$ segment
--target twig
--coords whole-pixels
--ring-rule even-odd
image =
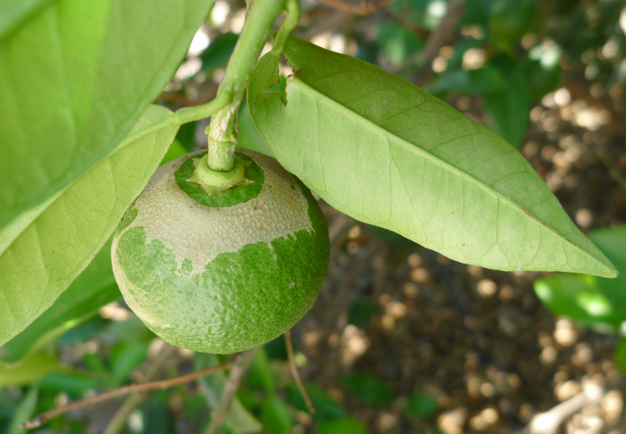
[[[417,53],[417,60],[421,60],[421,65],[418,69],[416,75],[416,81],[419,86],[427,81],[432,71],[432,63],[437,56],[441,48],[451,41],[453,38],[457,23],[464,11],[466,0],[451,0],[446,13],[437,27],[430,35],[423,51]],[[416,61],[414,57],[410,62]]]
[[[605,393],[602,387],[592,381],[587,381],[583,383],[583,391],[569,399],[557,405],[548,411],[540,413],[533,417],[529,425],[523,432],[525,434],[556,434],[566,418],[581,410],[586,403],[591,402],[600,402]]]
[[[315,409],[301,380],[297,367],[295,363],[290,329],[284,333],[290,369],[293,377],[304,399],[308,409],[311,414],[315,413]]]
[[[339,0],[316,0],[317,2],[341,11],[356,15],[365,16],[383,7],[398,0],[361,0],[361,4],[355,4]]]
[[[237,358],[232,364],[231,370],[227,381],[222,393],[218,407],[205,434],[217,434],[222,426],[228,410],[238,388],[241,380],[249,365],[256,354],[261,348],[260,346],[239,354]]]
[[[618,164],[615,163],[613,159],[609,158],[604,151],[598,151],[597,154],[602,163],[603,163],[609,172],[610,176],[618,183],[624,188],[626,189],[626,176],[621,171]]]
[[[130,393],[137,392],[143,392],[156,389],[164,389],[194,380],[200,377],[208,375],[228,369],[232,366],[228,363],[217,367],[211,368],[174,378],[147,383],[125,386],[115,390],[89,398],[78,400],[53,410],[43,413],[32,420],[19,426],[26,429],[36,428],[51,419],[76,408],[92,405],[99,402]]]
[[[128,396],[108,423],[103,434],[119,434],[124,428],[129,417],[133,410],[140,406],[147,398],[147,394],[134,393]],[[165,363],[170,357],[176,353],[177,348],[167,343],[163,342],[163,346],[145,368],[142,383],[147,383],[155,380],[164,367]]]
[[[339,10],[331,10],[321,19],[313,19],[314,24],[298,36],[304,39],[310,40],[319,35],[336,28],[341,28],[345,23],[354,18],[352,15]]]

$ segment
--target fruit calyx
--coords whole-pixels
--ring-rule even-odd
[[[246,170],[250,164],[250,161],[245,161],[238,156],[235,156],[235,166],[229,171],[225,172],[211,169],[208,164],[208,154],[200,158],[193,158],[194,170],[193,175],[186,180],[195,183],[201,186],[208,195],[213,195],[221,193],[227,190],[241,185],[245,185],[254,182],[246,176]]]
[[[264,172],[250,157],[240,152],[235,152],[235,166],[232,171],[224,172],[212,170],[207,164],[207,151],[192,154],[185,159],[175,173],[175,181],[179,188],[189,196],[202,205],[214,207],[229,207],[247,201],[258,196],[262,189],[265,177]]]

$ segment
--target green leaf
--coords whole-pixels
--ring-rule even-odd
[[[399,26],[395,23],[387,22],[383,22],[378,24],[377,28],[378,32],[378,36],[377,41],[379,45],[387,55],[390,61],[396,66],[401,66],[408,60],[410,56],[424,48],[424,41],[414,33],[402,26]]]
[[[536,0],[496,0],[491,7],[489,21],[489,30],[492,41],[499,48],[510,53],[514,53],[513,45],[520,42],[525,33],[529,31],[537,12],[536,9]]]
[[[109,237],[126,209],[143,189],[164,155],[177,130],[171,112],[163,107],[151,106],[122,143],[103,160],[55,197],[33,218],[18,224],[23,227],[18,236],[0,256],[0,280],[2,284],[0,310],[0,346],[12,338],[44,312],[85,268]]]
[[[280,95],[261,95],[277,81],[278,54],[271,52],[262,58],[253,72],[248,90],[248,102],[253,121],[270,149],[283,166],[335,208],[363,222],[389,229],[457,261],[503,270],[550,270],[586,273],[615,277],[615,269],[596,247],[579,231],[530,164],[510,145],[490,130],[473,122],[446,104],[405,80],[355,58],[325,50],[301,39],[290,37],[286,43],[284,55],[297,72],[288,80],[286,105]]]
[[[190,152],[183,146],[181,142],[175,139],[170,146],[166,154],[160,163],[162,165],[168,162],[183,156]]]
[[[341,381],[350,393],[363,402],[378,405],[389,405],[395,401],[396,396],[392,389],[388,386],[380,379],[372,375],[356,372],[341,376]]]
[[[247,104],[242,104],[239,113],[238,121],[239,133],[239,138],[237,147],[254,151],[273,157],[271,152],[256,129],[252,120]]]
[[[506,88],[506,83],[501,73],[495,68],[488,66],[479,69],[471,70],[460,69],[447,72],[438,77],[432,84],[428,86],[428,91],[438,95],[452,92],[464,94],[487,94],[500,91]]]
[[[251,362],[246,380],[248,386],[253,389],[260,390],[271,396],[276,393],[276,386],[273,373],[270,366],[268,357],[264,347],[255,356]]]
[[[55,372],[61,372],[69,369],[60,363],[56,358],[42,352],[38,352],[25,359],[20,364],[8,365],[0,362],[0,387],[24,385],[40,379],[49,374]]]
[[[87,390],[96,389],[100,387],[107,386],[103,381],[99,381],[92,375],[88,373],[76,372],[61,372],[57,373],[52,373],[48,375],[42,380],[41,389],[53,393],[66,393],[75,398],[83,395]],[[110,384],[109,387],[114,385]]]
[[[95,258],[62,295],[57,299],[55,303],[30,325],[24,330],[0,349],[0,360],[6,363],[14,363],[34,352],[39,350],[71,328],[81,323],[97,314],[100,307],[121,298],[112,270],[110,249],[111,245],[110,239],[98,253]]]
[[[284,434],[291,433],[294,425],[293,418],[285,403],[276,396],[272,396],[264,401],[261,408],[261,418],[265,434]]]
[[[260,422],[246,410],[239,400],[236,396],[231,403],[224,421],[224,426],[236,432],[245,433],[253,433],[261,431],[262,427]],[[226,383],[226,377],[222,372],[200,378],[200,383],[211,409],[216,410],[218,407],[221,395]],[[211,354],[196,353],[194,361],[194,367],[198,370],[219,365],[217,357]]]
[[[349,418],[341,418],[343,419],[325,420],[320,422],[314,432],[314,434],[361,434],[365,432],[365,425],[361,422],[355,419]]]
[[[493,61],[493,65],[504,78],[506,86],[503,90],[485,94],[484,98],[486,110],[490,117],[493,129],[515,147],[519,147],[525,135],[528,126],[531,107],[531,99],[532,95],[530,86],[522,68],[512,59],[503,56]]]
[[[142,342],[120,341],[111,349],[110,360],[112,371],[116,375],[119,380],[125,379],[145,358],[148,350],[149,342]]]
[[[367,299],[354,301],[350,306],[348,312],[348,324],[352,324],[360,328],[366,328],[377,310],[377,305],[373,300]]]
[[[622,374],[622,375],[626,375],[626,339],[621,339],[616,348],[614,354],[614,360],[616,365],[618,369]]]
[[[616,279],[606,279],[594,276],[584,275],[557,274],[541,278],[534,282],[534,288],[537,295],[545,306],[555,315],[565,315],[579,323],[596,329],[600,331],[610,331],[617,332],[623,327],[626,321],[626,251],[624,247],[626,243],[626,225],[613,228],[597,230],[590,233],[589,237],[612,262],[620,273]]]
[[[196,30],[208,13],[212,0],[92,0],[16,0],[3,1],[0,6],[0,154],[0,253],[6,246],[5,237],[18,234],[3,228],[19,215],[27,214],[32,219],[42,208],[32,209],[53,198],[112,151],[140,117],[149,103],[156,98],[170,79],[183,57]]]
[[[323,389],[313,384],[305,383],[305,388],[316,412],[312,416],[316,419],[335,419],[345,417],[346,413],[342,405],[334,399]],[[298,387],[294,384],[289,384],[286,388],[287,399],[290,404],[300,411],[310,413],[304,399]]]
[[[214,39],[210,43],[206,50],[204,50],[200,56],[202,63],[201,71],[210,76],[218,69],[226,67],[238,39],[238,35],[231,32],[224,32],[226,33],[221,33]]]
[[[39,389],[39,384],[34,384],[29,389],[26,395],[21,400],[11,421],[6,434],[21,434],[26,433],[26,429],[20,428],[20,425],[30,420],[33,416],[36,408]]]
[[[407,415],[416,417],[421,418],[427,417],[437,410],[438,406],[438,399],[434,397],[420,392],[415,392],[409,399],[404,410]]]

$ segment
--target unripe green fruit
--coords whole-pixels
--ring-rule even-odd
[[[196,184],[185,181],[184,172],[202,153],[189,154],[160,167],[120,224],[113,240],[112,257],[115,276],[126,302],[151,330],[171,344],[197,351],[213,353],[230,353],[245,350],[267,342],[288,330],[309,310],[317,297],[325,276],[329,257],[328,232],[322,212],[309,190],[271,158],[251,151],[241,151],[236,154],[245,162],[248,175],[254,178],[221,194],[208,195]],[[215,206],[200,204],[201,200],[207,200]]]

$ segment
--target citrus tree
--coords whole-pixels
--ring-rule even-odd
[[[22,360],[65,331],[69,320],[80,322],[123,293],[126,302],[153,332],[172,344],[200,352],[225,354],[257,347],[286,332],[312,306],[323,283],[329,256],[327,226],[311,191],[338,210],[362,222],[388,229],[456,261],[504,271],[557,271],[613,278],[618,272],[601,251],[572,222],[546,184],[514,146],[493,131],[472,121],[436,97],[471,80],[501,80],[503,88],[488,88],[486,99],[493,111],[496,129],[516,146],[525,128],[509,122],[507,102],[499,91],[517,79],[506,57],[531,24],[534,2],[494,2],[488,27],[502,55],[490,66],[467,76],[441,75],[427,91],[366,61],[330,51],[290,34],[301,18],[298,0],[248,0],[244,27],[230,56],[216,97],[208,103],[172,111],[152,103],[168,83],[213,4],[211,0],[126,1],[34,0],[3,3],[0,8],[0,343],[6,363]],[[180,156],[158,169],[181,126],[210,117],[206,151]],[[253,122],[273,158],[246,149],[254,146],[239,137],[238,114],[244,99]],[[260,58],[268,40],[272,47]],[[279,70],[290,70],[281,81]]]

